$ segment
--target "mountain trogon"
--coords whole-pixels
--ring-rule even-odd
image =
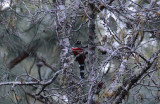
[[[76,60],[79,64],[80,71],[80,75],[83,80],[84,76],[84,68],[85,60],[85,56],[84,51],[82,47],[81,41],[77,41],[75,44],[75,47],[72,47],[72,50],[74,54],[75,57],[76,55]]]

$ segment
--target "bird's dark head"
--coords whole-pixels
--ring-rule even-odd
[[[75,44],[75,47],[81,47],[81,41],[77,40]]]
[[[78,40],[77,39],[76,44],[81,44],[81,42],[82,41]]]

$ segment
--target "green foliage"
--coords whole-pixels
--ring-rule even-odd
[[[7,35],[3,37],[0,41],[0,45],[5,48],[7,48],[9,57],[13,55],[18,55],[18,53],[20,53],[24,51],[25,44],[22,39],[17,36],[13,34],[5,34]]]
[[[1,82],[15,81],[16,77],[21,75],[25,73],[30,75],[35,78],[39,79],[36,63],[40,60],[33,55],[37,54],[36,55],[43,58],[49,65],[57,68],[57,71],[60,67],[60,54],[61,48],[59,45],[59,37],[56,30],[57,28],[57,8],[55,8],[56,4],[54,0],[35,0],[36,5],[32,4],[32,0],[27,1],[21,0],[17,0],[13,6],[9,9],[0,12],[1,13],[0,20],[0,78]],[[155,2],[153,8],[154,12],[151,12],[152,8],[150,8],[151,3],[154,0],[136,0],[138,6],[126,0],[122,0],[122,3],[120,0],[115,2],[111,5],[106,5],[107,8],[104,9],[104,16],[99,16],[100,18],[98,22],[102,19],[103,22],[101,26],[97,25],[101,32],[103,28],[103,32],[100,34],[98,30],[96,30],[96,35],[101,35],[103,42],[104,49],[108,49],[110,53],[103,54],[97,50],[95,52],[96,57],[94,61],[96,62],[95,67],[98,77],[95,82],[95,87],[99,79],[106,83],[104,89],[100,92],[100,96],[96,97],[100,102],[103,102],[105,90],[109,88],[107,87],[112,83],[116,73],[119,69],[124,56],[129,53],[127,63],[126,70],[126,74],[124,74],[124,80],[126,80],[129,76],[133,74],[138,75],[141,70],[145,65],[142,64],[146,64],[139,54],[129,54],[132,52],[142,53],[141,54],[148,59],[152,54],[156,52],[159,47],[159,32],[157,31],[154,33],[150,32],[151,30],[158,30],[160,27],[159,22],[159,12],[156,8],[158,7],[157,0],[153,2]],[[72,8],[73,4],[70,5],[71,0],[66,3],[67,8],[65,11],[67,14],[67,19],[64,23],[64,25],[69,24],[69,25],[66,29],[71,26],[72,31],[69,35],[70,43],[71,43],[70,47],[72,47],[76,40],[81,40],[83,45],[87,45],[89,40],[88,39],[88,24],[90,21],[90,19],[85,12],[91,11],[85,8],[84,9],[82,3],[80,8],[76,11]],[[13,91],[10,90],[11,86],[3,87],[0,86],[0,104],[9,104],[14,103],[21,104],[25,104],[26,100],[24,92],[27,91],[31,93],[38,93],[41,89],[41,87],[35,85],[34,88],[29,86],[15,86]],[[76,89],[80,97],[83,91],[87,93],[88,89],[88,82],[84,84],[85,88],[81,89],[78,85],[72,86],[73,84],[70,80],[67,75],[69,73],[67,69],[67,71],[60,74],[56,80],[47,87],[47,89],[52,88],[61,88],[53,91],[54,93],[60,91],[64,93],[55,96],[63,96],[68,90],[65,86],[71,86]],[[131,94],[133,95],[134,92],[139,90],[140,86],[136,86],[127,96],[130,99],[123,102],[128,102],[128,104],[135,103],[149,103],[144,98],[149,98],[153,95],[156,96],[156,93],[153,88],[149,91],[144,86],[134,99],[131,98]],[[7,70],[7,64],[13,59],[17,57],[22,53],[26,51],[33,46],[37,46],[33,53],[35,54],[29,54],[29,57],[19,63],[11,70]],[[42,78],[46,80],[47,79],[53,77],[53,72],[47,66],[42,66],[41,70]],[[74,57],[72,57],[66,61],[70,60],[74,62],[73,69],[71,75],[79,76],[78,64],[74,61]],[[133,37],[137,35],[134,46],[134,48],[128,45],[128,41],[129,37]],[[112,55],[112,51],[124,46],[125,47],[117,51],[113,51],[120,57],[114,57],[109,60],[109,64],[107,59]],[[67,23],[71,18],[73,11],[78,16],[74,19],[72,23]],[[156,71],[152,80],[156,79],[159,84],[159,71]],[[22,80],[18,79],[18,81],[33,81],[33,79],[26,77],[21,77]],[[145,80],[147,80],[145,84],[150,84],[148,75]],[[123,26],[121,24],[126,24],[127,22],[131,27]],[[144,15],[143,11],[149,10],[151,11]],[[155,102],[153,98],[149,99],[151,103]],[[86,62],[85,68],[88,69],[88,63]],[[95,42],[96,46],[103,45]],[[89,71],[85,69],[85,73],[89,74]],[[151,36],[154,40],[153,44],[151,41]],[[123,4],[124,8],[119,4],[119,2]],[[70,50],[67,56],[72,54]],[[101,66],[105,63],[108,64],[105,66]],[[128,51],[130,48],[132,48],[131,52]],[[155,85],[152,82],[151,85]],[[133,12],[129,12],[133,10],[134,8]],[[142,7],[146,7],[142,9]],[[144,20],[148,19],[148,21]],[[64,31],[64,33],[68,30]],[[131,39],[129,41],[133,41]],[[147,93],[151,91],[151,93]],[[136,99],[137,101],[133,101]]]
[[[109,26],[110,28],[113,32],[117,32],[117,23],[113,17],[111,15],[109,18]]]

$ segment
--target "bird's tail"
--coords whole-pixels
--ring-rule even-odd
[[[84,64],[82,64],[78,67],[80,67],[80,75],[83,80],[84,78],[84,72],[85,72],[84,68]]]

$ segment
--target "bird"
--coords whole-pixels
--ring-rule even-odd
[[[84,50],[82,46],[81,41],[77,40],[74,46],[73,48],[72,46],[72,51],[76,59],[76,60],[79,64],[80,72],[80,76],[83,80],[84,79],[84,75],[85,69],[84,71],[85,60],[86,56],[85,58]]]

